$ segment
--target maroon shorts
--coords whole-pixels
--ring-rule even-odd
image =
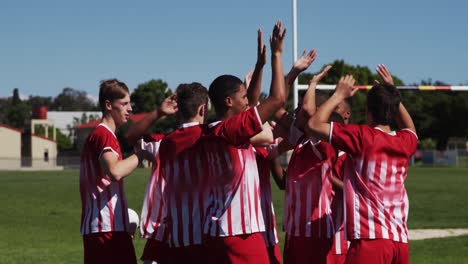
[[[327,264],[344,264],[346,259],[346,254],[336,254],[330,253],[327,257]]]
[[[282,262],[282,260],[279,245],[277,244],[274,246],[267,247],[267,252],[269,257],[270,263],[271,264],[281,264]]]
[[[286,239],[284,249],[284,264],[295,263],[299,264],[304,263],[327,263],[327,256],[332,246],[333,240],[332,238],[328,239],[324,239],[305,237],[298,237],[286,235]]]
[[[170,252],[168,244],[154,239],[147,239],[142,255],[140,259],[143,261],[148,260],[154,261],[161,264],[167,264],[169,259],[169,256]]]
[[[104,232],[102,233],[95,233],[83,236],[84,254],[84,264],[120,263],[137,264],[134,247],[130,235],[126,232]]]
[[[171,255],[170,253],[169,263],[173,264],[182,263],[206,263],[207,261],[207,257],[208,253],[203,245],[190,245],[192,246],[178,247],[174,247],[170,248]]]
[[[375,264],[384,263],[392,263],[405,264],[409,263],[409,247],[408,243],[397,242],[387,239],[375,239],[371,240],[365,239],[359,240],[352,240],[349,248],[345,263],[371,263]]]
[[[219,264],[229,263],[238,264],[256,263],[257,264],[269,264],[269,259],[262,233],[254,233],[252,234],[224,237],[210,237],[206,239],[205,244],[208,255],[208,263]]]

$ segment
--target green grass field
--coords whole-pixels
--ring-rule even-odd
[[[0,217],[0,264],[19,263],[82,263],[82,241],[79,232],[79,226],[81,210],[78,186],[78,171],[44,172],[14,172],[0,171],[0,199],[2,203]],[[468,184],[468,169],[444,168],[411,168],[407,182],[407,188],[410,200],[409,228],[468,228],[468,198],[466,191]],[[462,237],[416,241],[410,242],[410,255],[412,263],[468,263],[468,236]],[[146,182],[149,175],[149,170],[139,169],[126,180],[125,185],[129,206],[139,212],[141,207]],[[283,193],[274,188],[274,201],[279,227],[282,221]],[[140,255],[144,245],[144,240],[136,238],[134,242],[137,254]]]

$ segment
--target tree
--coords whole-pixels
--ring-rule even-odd
[[[172,94],[172,91],[168,88],[168,84],[160,79],[154,79],[138,85],[138,87],[133,91],[131,95],[132,107],[134,113],[146,113],[151,112],[157,109],[164,99]],[[154,133],[169,133],[173,129],[175,122],[175,116],[170,116],[158,122],[153,126],[151,127],[149,132]],[[121,130],[125,131],[125,126]],[[121,144],[123,143],[121,140]]]
[[[30,95],[28,101],[28,102],[33,110],[41,106],[44,106],[48,108],[49,109],[51,109],[53,104],[53,99],[52,97],[48,97],[34,96]]]
[[[376,80],[382,81],[378,75],[374,73],[366,66],[362,66],[358,65],[356,66],[345,63],[344,60],[336,60],[331,63],[332,67],[327,74],[321,81],[322,84],[337,84],[341,77],[351,73],[356,80],[356,85],[373,85],[375,79]],[[359,92],[354,95],[352,99],[353,108],[351,118],[351,122],[361,124],[365,123],[365,105],[367,92]],[[307,84],[308,82],[316,73],[304,73],[299,76],[299,83],[303,84]],[[394,76],[393,77],[395,85],[399,86],[405,84],[398,77]],[[291,93],[288,100],[292,100],[292,95]],[[327,65],[326,63],[319,72]],[[288,102],[291,106],[293,104]],[[332,90],[328,93],[331,94]]]
[[[73,88],[66,87],[54,100],[50,110],[63,111],[94,111],[99,110],[98,106],[88,97],[86,92],[73,89]]]
[[[15,88],[13,91],[13,95],[10,102],[5,110],[6,114],[4,118],[6,124],[14,127],[22,129],[24,127],[25,121],[29,119],[31,115],[31,107],[26,103],[21,101],[19,94],[19,89]]]
[[[168,87],[167,83],[159,79],[157,80],[153,79],[149,81],[138,85],[138,87],[132,92],[131,96],[131,100],[133,104],[132,108],[134,113],[139,113],[150,112],[156,110],[157,108],[167,96],[171,95],[172,91]]]

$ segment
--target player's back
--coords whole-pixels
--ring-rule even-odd
[[[284,211],[284,229],[289,235],[305,237],[322,238],[330,238],[334,232],[331,213],[332,187],[330,180],[330,176],[333,164],[336,157],[336,153],[333,147],[327,143],[319,141],[315,143],[307,139],[303,139],[295,148],[291,157],[287,172],[286,183],[286,202]]]
[[[368,239],[383,238],[407,243],[408,235],[406,224],[409,206],[408,198],[404,184],[407,174],[409,159],[416,149],[417,143],[417,136],[411,130],[407,129],[387,133],[379,129],[363,125],[349,125],[345,127],[339,124],[334,124],[332,140],[333,145],[346,152],[350,158],[345,160],[344,181],[344,187],[346,203],[346,225],[348,239],[370,238]]]
[[[199,140],[203,131],[202,126],[197,123],[184,125],[177,129],[165,137],[161,143],[160,154],[160,161],[161,163],[160,172],[166,183],[164,194],[164,199],[168,212],[167,224],[171,245],[177,247],[194,245],[198,245],[202,243],[203,225],[206,213],[206,200],[209,193],[207,179],[207,165],[201,150]]]

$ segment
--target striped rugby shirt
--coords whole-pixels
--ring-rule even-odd
[[[80,193],[82,206],[81,227],[81,234],[84,235],[101,232],[128,231],[129,225],[128,210],[126,198],[124,193],[123,180],[117,181],[112,181],[110,177],[102,169],[99,161],[102,154],[106,151],[112,151],[121,161],[122,155],[119,143],[114,133],[109,127],[101,122],[90,134],[86,140],[81,156],[80,169]]]
[[[337,123],[332,123],[330,127],[330,141],[332,145],[346,152],[350,156],[345,161],[344,172],[345,222],[345,232],[348,240],[357,239],[388,239],[404,243],[408,242],[407,220],[409,207],[409,202],[404,183],[407,176],[408,164],[410,158],[415,152],[417,145],[417,136],[413,131],[406,129],[386,133],[379,129],[363,125],[344,125]]]

